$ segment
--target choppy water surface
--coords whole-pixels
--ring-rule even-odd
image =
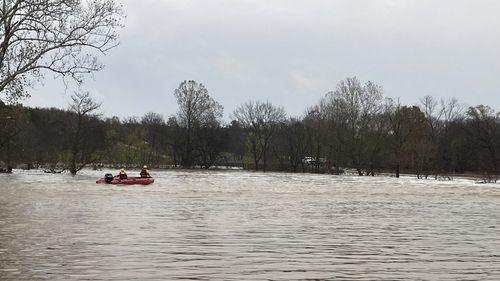
[[[494,185],[479,185],[467,180],[456,180],[452,182],[418,181],[413,179],[341,177],[324,175],[235,172],[187,172],[177,171],[155,172],[156,182],[149,186],[122,186],[96,185],[93,181],[104,172],[84,171],[81,176],[51,175],[32,171],[0,176],[0,280],[85,280],[89,279],[116,280],[331,280],[500,280],[500,188]]]

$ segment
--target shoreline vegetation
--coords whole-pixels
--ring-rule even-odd
[[[101,105],[93,99],[89,92],[75,92],[67,109],[25,107],[20,104],[0,104],[0,167],[5,171],[10,168],[41,168],[50,173],[68,172],[75,174],[84,167],[139,167],[145,164],[153,168],[209,169],[216,167],[236,167],[244,170],[332,174],[341,175],[346,173],[363,176],[412,174],[420,179],[429,178],[451,180],[457,176],[475,177],[481,182],[497,182],[500,174],[500,114],[484,104],[466,108],[455,99],[441,100],[428,96],[421,98],[419,105],[403,105],[396,99],[384,97],[382,87],[370,81],[363,83],[354,76],[338,82],[336,89],[324,95],[317,104],[306,108],[302,116],[287,116],[284,108],[265,101],[247,101],[233,110],[229,124],[223,120],[223,107],[212,98],[204,85],[195,81],[183,81],[174,92],[179,110],[166,119],[159,113],[150,112],[139,118],[103,117],[99,110]]]

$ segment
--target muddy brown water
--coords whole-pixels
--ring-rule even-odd
[[[500,185],[479,185],[470,180],[440,181],[382,177],[344,177],[308,174],[258,173],[239,171],[152,171],[157,181],[151,186],[127,186],[95,185],[95,179],[110,171],[85,171],[79,176],[44,174],[38,171],[17,171],[11,175],[0,174],[0,280],[324,280],[500,280]]]

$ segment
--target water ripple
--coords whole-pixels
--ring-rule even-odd
[[[497,228],[500,222],[500,189],[495,185],[476,185],[471,181],[458,179],[452,182],[420,181],[410,178],[366,178],[320,175],[210,171],[167,171],[155,173],[155,184],[148,186],[114,186],[93,184],[102,172],[87,171],[76,177],[65,175],[46,175],[36,170],[0,176],[0,280],[7,280],[323,280],[500,280],[500,239]]]

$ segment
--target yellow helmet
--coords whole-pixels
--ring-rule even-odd
[[[121,172],[125,172],[124,168],[123,168],[119,171]]]
[[[146,169],[147,169],[147,165],[144,165],[143,168]]]

